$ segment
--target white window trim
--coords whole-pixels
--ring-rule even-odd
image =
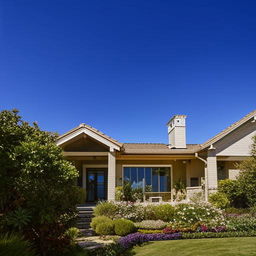
[[[133,168],[140,167],[146,167],[144,168],[149,167],[147,168],[154,167],[166,167],[170,168],[171,182],[171,197],[173,202],[173,169],[172,165],[153,165],[147,164],[149,165],[132,164],[128,165],[124,164],[126,165],[122,165],[122,183],[124,179],[124,168],[127,167],[135,167]],[[156,192],[159,193],[163,193],[161,192]]]

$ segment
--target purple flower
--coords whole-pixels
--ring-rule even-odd
[[[119,239],[118,243],[124,248],[127,249],[135,245],[136,245],[151,241],[170,240],[182,239],[180,238],[182,237],[180,233],[169,234],[159,233],[149,234],[137,233],[133,233]]]

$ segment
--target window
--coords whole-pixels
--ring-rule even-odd
[[[190,186],[193,187],[199,186],[199,178],[197,177],[191,177],[190,180]]]
[[[166,192],[170,191],[170,168],[168,167],[124,167],[123,171],[123,175],[124,181],[128,181],[131,182],[133,188],[136,188],[143,187],[143,182],[144,180],[146,186],[150,186],[152,192]]]

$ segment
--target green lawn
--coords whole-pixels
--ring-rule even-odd
[[[163,241],[151,242],[141,247],[137,246],[130,251],[129,255],[146,256],[144,255],[161,256],[224,256],[256,256],[256,237],[244,237],[242,238],[221,238],[205,239],[185,240],[167,241]]]

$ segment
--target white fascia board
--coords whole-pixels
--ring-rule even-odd
[[[59,146],[74,138],[79,135],[84,133],[85,134],[100,142],[105,145],[109,147],[111,151],[114,149],[120,151],[120,147],[108,140],[94,132],[93,132],[85,127],[83,127],[79,129],[59,139],[56,144]]]

